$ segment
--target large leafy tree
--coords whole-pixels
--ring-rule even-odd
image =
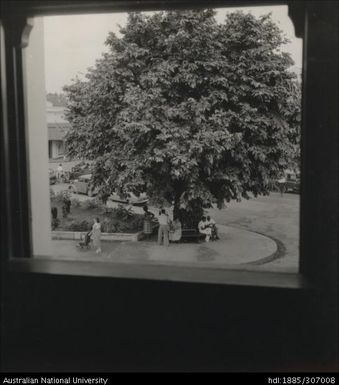
[[[223,24],[217,24],[214,10],[159,12],[149,16],[139,13],[130,13],[126,26],[120,29],[120,36],[110,33],[106,42],[110,49],[88,72],[84,81],[77,79],[65,89],[68,99],[67,117],[72,127],[67,139],[67,148],[71,156],[93,160],[93,176],[95,184],[105,193],[116,190],[122,193],[129,191],[137,193],[144,191],[155,201],[174,203],[176,209],[182,203],[189,209],[201,207],[208,202],[217,201],[220,208],[225,200],[247,198],[249,194],[268,194],[270,181],[283,170],[291,166],[297,154],[299,130],[300,94],[296,76],[289,69],[293,62],[289,55],[280,50],[286,40],[269,15],[258,18],[241,12],[230,13]]]

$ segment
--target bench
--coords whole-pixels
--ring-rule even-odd
[[[200,233],[199,232],[197,229],[191,228],[193,229],[182,229],[182,234],[181,241],[184,242],[194,241],[198,242],[205,239],[205,235]]]

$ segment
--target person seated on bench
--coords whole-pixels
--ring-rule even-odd
[[[174,218],[170,225],[169,240],[172,242],[179,242],[182,236],[182,225],[179,219],[180,218]]]
[[[218,233],[218,231],[215,220],[209,216],[207,216],[207,222],[209,226],[211,229],[211,239],[214,240],[218,240],[220,239]]]
[[[205,236],[205,241],[208,242],[209,242],[212,232],[212,230],[207,221],[206,217],[204,215],[201,219],[201,220],[198,225],[199,233],[204,234]]]

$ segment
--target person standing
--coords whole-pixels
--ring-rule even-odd
[[[160,210],[159,221],[158,240],[158,244],[161,245],[163,240],[164,247],[165,246],[169,246],[169,223],[170,223],[168,215],[165,210],[166,209],[162,209]]]
[[[144,212],[144,220],[143,229],[143,233],[148,237],[152,234],[153,230],[152,222],[154,218],[154,214],[148,210],[148,206],[146,204],[143,208]]]
[[[94,221],[94,223],[92,227],[91,235],[93,240],[93,244],[96,249],[96,253],[101,253],[101,227],[100,220],[99,218],[95,218]]]
[[[71,204],[71,193],[69,189],[68,191],[64,191],[63,196],[63,209],[62,207],[63,212],[63,216],[66,217],[70,214]]]
[[[60,165],[57,168],[57,176],[58,182],[61,182],[61,179],[63,175],[63,169],[62,164],[58,164]]]
[[[279,178],[277,182],[281,197],[282,196],[283,196],[284,191],[285,193],[286,185],[286,178],[284,174],[282,174],[280,180]]]

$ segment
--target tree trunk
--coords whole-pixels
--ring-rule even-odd
[[[174,202],[173,215],[173,219],[178,218],[180,219],[178,220],[181,220],[180,215],[180,195],[176,195]]]

